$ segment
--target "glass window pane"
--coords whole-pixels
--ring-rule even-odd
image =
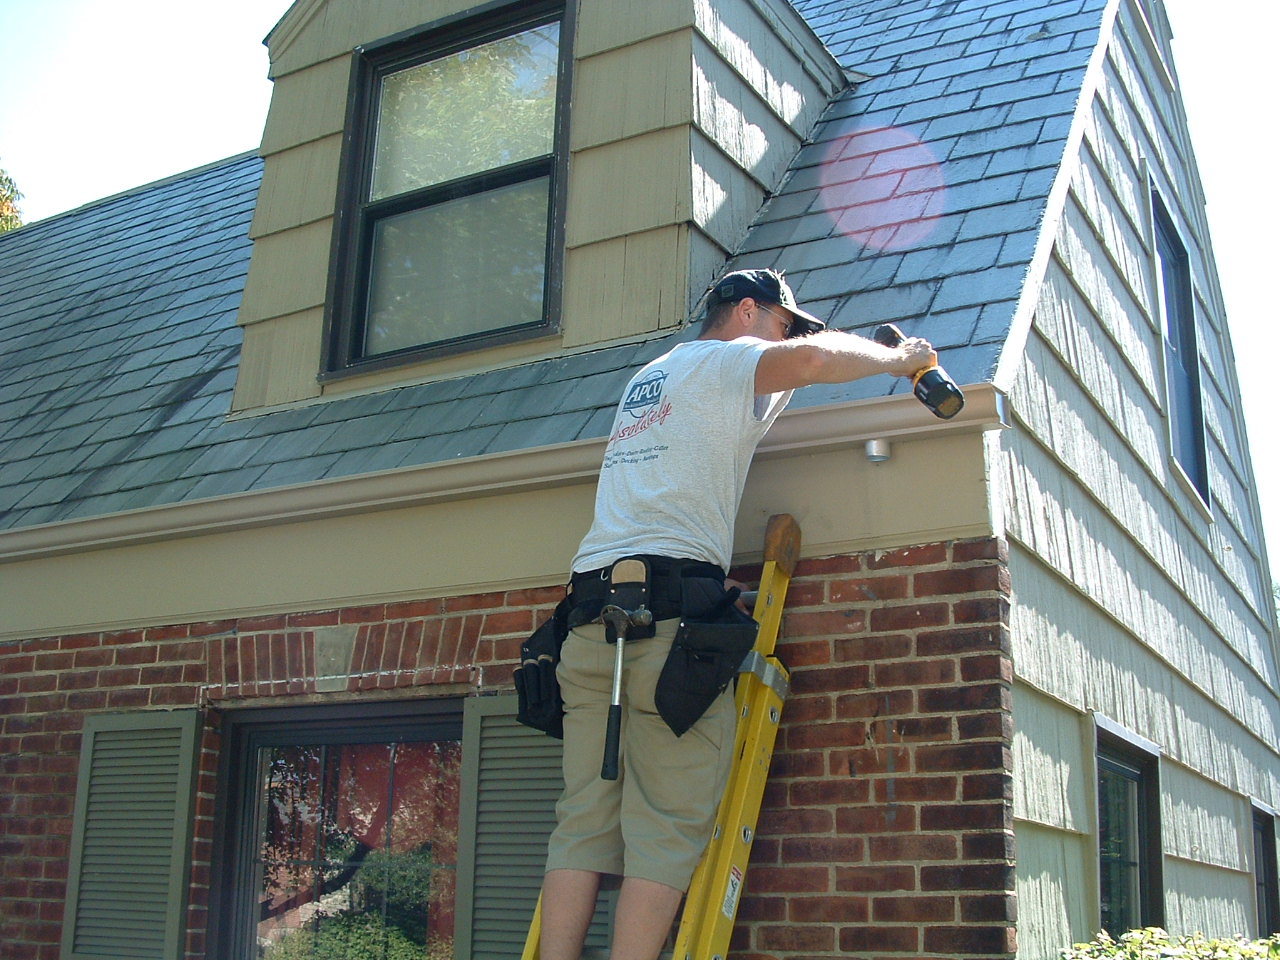
[[[265,748],[259,753],[262,824],[256,868],[259,879],[253,956],[261,960],[312,960],[361,957],[370,960],[452,957],[461,756],[461,744],[455,741],[422,741]]]
[[[552,153],[558,54],[559,24],[552,23],[390,74],[381,82],[374,159],[369,199],[375,200],[527,159]]]
[[[383,219],[375,225],[363,356],[371,356],[509,327],[542,322],[550,178],[543,177]]]
[[[1138,819],[1138,785],[1136,781],[1117,771],[1104,767],[1099,770],[1099,800],[1101,913],[1102,927],[1114,936],[1141,925]]]

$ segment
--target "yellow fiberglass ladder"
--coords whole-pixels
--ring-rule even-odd
[[[784,701],[789,689],[789,673],[774,654],[787,590],[799,556],[801,536],[798,524],[789,514],[771,516],[766,530],[763,567],[753,613],[759,625],[756,643],[740,669],[735,697],[738,713],[734,764],[717,812],[713,836],[692,879],[675,942],[671,960],[722,960],[726,956],[743,886]],[[540,960],[541,902],[539,898],[521,960]]]

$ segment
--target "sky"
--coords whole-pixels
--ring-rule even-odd
[[[19,206],[27,223],[258,147],[270,97],[267,54],[262,41],[289,6],[288,0],[221,0],[210,4],[185,0],[0,0],[0,162],[25,196]],[[1278,271],[1269,242],[1280,214],[1272,142],[1275,39],[1280,22],[1277,5],[1247,0],[1165,0],[1174,32],[1174,58],[1206,197],[1211,233],[1237,364],[1255,474],[1276,579],[1280,579],[1280,446],[1274,442],[1273,378],[1280,376],[1270,341],[1276,301],[1268,283]]]

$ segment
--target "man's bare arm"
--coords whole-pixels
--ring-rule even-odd
[[[773,343],[763,353],[756,367],[755,386],[756,394],[769,394],[812,384],[847,382],[880,373],[906,377],[936,362],[936,355],[929,342],[920,338],[909,338],[896,348],[886,347],[864,337],[839,331],[825,331],[810,336]]]

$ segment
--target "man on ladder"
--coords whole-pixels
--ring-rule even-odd
[[[575,556],[568,605],[568,635],[556,671],[564,701],[564,793],[557,807],[557,826],[550,839],[540,918],[539,960],[579,960],[603,873],[622,876],[611,953],[612,960],[656,960],[711,833],[732,760],[736,715],[730,683],[754,635],[754,623],[734,607],[738,592],[723,579],[731,561],[734,521],[754,449],[797,387],[822,382],[844,382],[880,373],[907,376],[937,363],[930,343],[913,337],[891,348],[856,335],[826,330],[824,323],[801,309],[781,275],[769,269],[729,273],[711,289],[702,334],[647,365],[632,378],[620,402],[602,466],[592,525]]]

